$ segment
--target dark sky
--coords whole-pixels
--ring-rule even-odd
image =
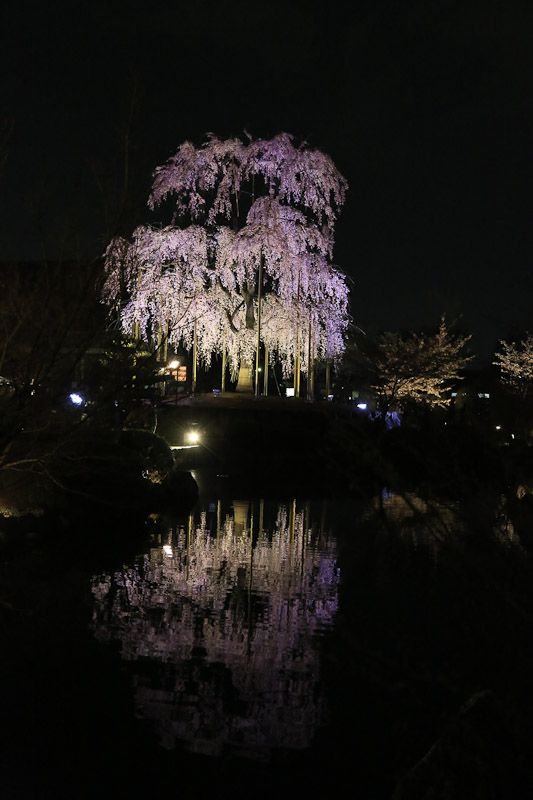
[[[525,0],[403,0],[352,2],[346,11],[339,2],[171,2],[104,2],[48,3],[7,0],[0,12],[0,118],[13,127],[8,143],[8,160],[0,176],[0,259],[39,258],[43,229],[51,241],[73,245],[73,231],[84,249],[103,240],[106,216],[96,185],[103,180],[105,199],[122,168],[121,140],[135,98],[134,124],[132,128],[133,221],[142,221],[151,172],[188,139],[199,145],[209,130],[224,138],[247,130],[258,138],[286,130],[329,153],[350,184],[349,197],[338,224],[335,261],[353,278],[352,311],[355,321],[369,331],[435,325],[443,311],[474,336],[474,348],[484,356],[514,326],[533,329],[532,233],[533,3]]]

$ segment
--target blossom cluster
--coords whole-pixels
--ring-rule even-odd
[[[209,364],[212,354],[225,350],[234,373],[243,361],[252,361],[257,345],[256,327],[260,294],[262,299],[260,341],[268,347],[271,360],[281,360],[285,374],[291,373],[298,353],[304,370],[308,370],[308,355],[336,359],[342,353],[348,317],[348,291],[343,274],[332,265],[335,218],[345,199],[347,184],[328,156],[303,144],[295,147],[292,135],[282,133],[270,140],[220,140],[213,136],[199,149],[186,141],[166,164],[156,169],[149,206],[153,209],[170,197],[174,202],[173,223],[170,227],[140,226],[129,241],[114,239],[106,254],[107,279],[103,291],[103,301],[118,308],[123,329],[131,331],[135,325],[143,339],[155,339],[157,330],[167,332],[170,343],[190,347],[195,330],[199,357]]]

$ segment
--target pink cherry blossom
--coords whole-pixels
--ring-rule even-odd
[[[155,340],[158,329],[167,331],[171,344],[191,347],[195,327],[199,357],[206,363],[225,348],[230,366],[236,374],[242,361],[253,361],[257,343],[258,273],[262,266],[262,319],[260,339],[268,347],[271,361],[281,361],[285,375],[293,370],[298,348],[303,371],[308,370],[309,335],[312,343],[312,358],[337,358],[342,354],[348,317],[348,291],[344,275],[332,265],[335,220],[346,196],[347,184],[328,156],[304,143],[296,147],[292,136],[283,132],[269,140],[246,138],[221,141],[213,135],[199,148],[186,141],[169,161],[156,169],[148,205],[152,210],[172,202],[172,225],[168,227],[142,226],[134,231],[130,241],[115,238],[106,252],[107,279],[103,289],[103,300],[118,310],[122,326],[130,333],[135,325],[143,339]]]

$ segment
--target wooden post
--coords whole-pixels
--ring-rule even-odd
[[[225,390],[225,385],[226,363],[226,329],[224,332],[223,350],[222,359],[222,366],[221,387],[221,391],[224,392]]]
[[[311,323],[309,323],[308,342],[308,367],[307,390],[307,398],[308,402],[314,402],[314,362],[312,342],[312,330]]]
[[[156,342],[157,352],[157,359],[160,363],[164,363],[163,354],[163,327],[160,321],[157,327],[157,338]]]
[[[139,321],[135,320],[133,327],[133,335],[136,341],[140,340],[139,339]],[[141,267],[138,267],[137,274],[137,290],[140,284],[141,271]]]
[[[297,297],[297,336],[296,341],[295,364],[294,387],[294,396],[299,398],[300,394],[300,309],[299,305],[300,297],[300,266],[298,270]]]
[[[193,347],[193,364],[192,385],[192,389],[191,394],[194,395],[196,388],[197,366],[197,336],[196,319],[195,315],[194,322]]]
[[[268,396],[268,345],[269,344],[265,343],[264,367],[264,373],[263,394],[265,397]]]
[[[166,364],[168,356],[168,330],[169,326],[167,321],[165,328],[163,342],[163,363]]]
[[[263,256],[261,255],[259,264],[258,283],[258,301],[257,324],[256,355],[255,378],[255,398],[258,399],[260,393],[259,390],[259,370],[260,348],[261,313],[262,287],[262,272]]]
[[[298,327],[297,333],[296,346],[295,360],[294,383],[294,396],[299,398],[300,394],[300,332]]]

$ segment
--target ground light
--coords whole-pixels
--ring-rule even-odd
[[[199,447],[200,443],[200,434],[195,430],[190,430],[184,435],[185,444],[181,445],[171,445],[170,448],[172,450],[177,450],[190,449],[194,448]]]

